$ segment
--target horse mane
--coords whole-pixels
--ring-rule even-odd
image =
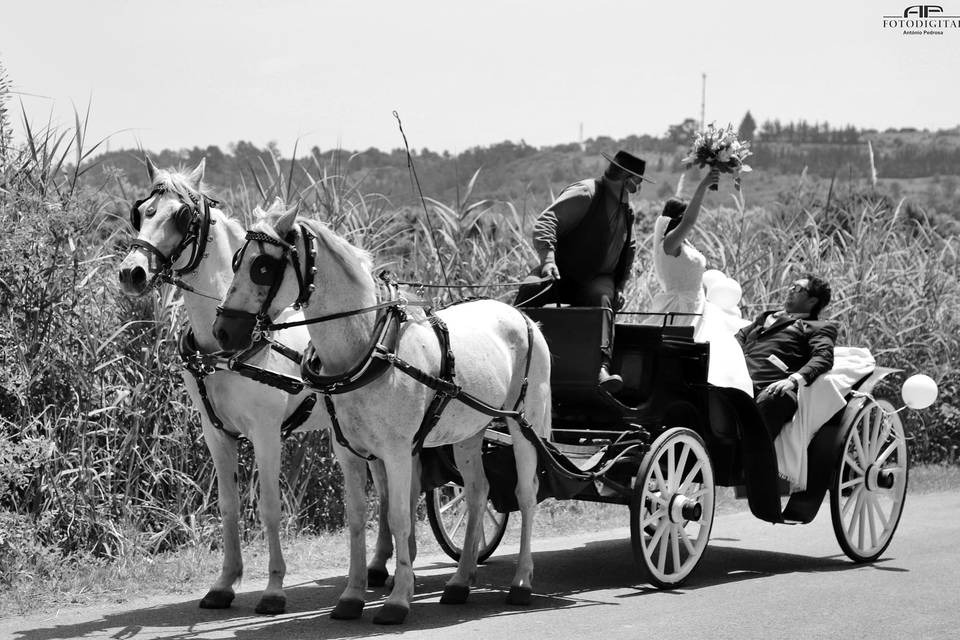
[[[201,197],[206,197],[211,199],[215,199],[209,186],[202,179],[198,189],[195,189],[190,183],[187,173],[182,169],[177,170],[165,169],[157,169],[152,187],[153,189],[160,188],[171,191],[179,195],[182,199],[195,201]]]

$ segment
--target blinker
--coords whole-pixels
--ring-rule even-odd
[[[261,254],[255,258],[251,264],[250,271],[250,276],[251,280],[254,284],[266,286],[273,284],[276,278],[277,271],[281,263],[277,258],[266,254]]]

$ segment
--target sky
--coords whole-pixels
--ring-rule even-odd
[[[828,121],[832,126],[950,128],[960,124],[960,84],[953,78],[960,62],[960,28],[944,28],[942,35],[905,35],[904,29],[883,27],[883,16],[902,14],[907,5],[901,0],[811,0],[787,3],[758,0],[651,2],[641,0],[425,1],[164,0],[160,2],[108,0],[7,0],[0,21],[0,59],[17,94],[8,106],[22,132],[22,110],[33,127],[73,125],[75,109],[89,114],[87,144],[108,137],[110,148],[179,149],[248,141],[260,146],[274,140],[285,155],[299,148],[392,149],[404,145],[392,112],[398,111],[411,147],[456,152],[509,140],[542,147],[598,136],[659,135],[685,118],[700,118],[703,77],[706,73],[706,121],[737,126],[748,109],[760,124],[766,119]],[[960,0],[943,0],[943,15],[960,15]]]

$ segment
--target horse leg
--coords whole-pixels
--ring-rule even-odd
[[[404,444],[394,448],[394,454],[384,458],[389,495],[389,524],[394,536],[396,557],[396,566],[393,589],[374,619],[375,624],[401,624],[407,616],[414,590],[414,579],[409,538],[414,533],[411,529],[410,500],[412,485],[413,458]]]
[[[378,533],[374,555],[367,568],[369,586],[392,588],[393,584],[386,566],[389,559],[393,554],[393,538],[390,530],[388,517],[389,509],[389,493],[387,487],[386,473],[382,462],[378,460],[370,463],[369,467],[379,496],[378,521]],[[416,532],[417,512],[421,491],[420,486],[421,464],[418,456],[414,461],[411,482],[411,504],[410,508],[411,522],[411,531]],[[409,540],[411,563],[415,561],[417,553],[416,535],[410,535]]]
[[[347,585],[331,614],[332,619],[354,619],[360,617],[365,604],[365,596],[367,584],[366,555],[366,495],[367,463],[336,443],[334,448],[344,476],[344,497],[349,533],[350,560]]]
[[[377,460],[368,464],[379,497],[378,520],[378,531],[375,549],[371,560],[367,567],[368,584],[372,587],[381,587],[385,585],[389,576],[386,563],[393,554],[393,540],[389,526],[388,516],[389,496],[386,478],[386,472],[382,461]]]
[[[526,605],[531,603],[532,591],[533,564],[531,546],[533,520],[536,512],[538,483],[537,470],[537,453],[535,447],[521,432],[520,428],[510,421],[510,429],[516,462],[517,476],[516,494],[521,514],[521,538],[516,570],[507,599],[507,604]]]
[[[276,615],[284,613],[286,601],[283,586],[286,569],[281,547],[279,532],[281,516],[280,476],[281,456],[281,442],[279,430],[271,429],[260,438],[256,438],[253,443],[259,478],[259,507],[261,523],[264,529],[268,545],[269,558],[268,563],[269,574],[268,583],[255,609],[258,614]],[[268,420],[262,424],[271,424]]]
[[[482,465],[481,453],[484,430],[469,439],[454,445],[454,452],[457,468],[464,481],[465,498],[467,507],[467,523],[463,547],[457,570],[446,584],[440,602],[444,604],[461,604],[466,602],[470,589],[476,581],[479,535],[489,487]]]
[[[204,414],[202,420],[204,438],[213,460],[217,477],[218,503],[221,519],[224,555],[221,573],[199,604],[200,608],[211,609],[221,609],[230,607],[235,595],[234,586],[242,578],[243,564],[240,546],[239,525],[240,502],[238,484],[238,457],[237,442],[212,426]]]

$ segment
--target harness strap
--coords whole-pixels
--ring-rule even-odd
[[[364,357],[346,373],[329,376],[323,375],[319,372],[322,365],[316,357],[311,344],[301,364],[301,376],[312,388],[325,394],[338,394],[347,392],[366,385],[380,377],[389,368],[389,364],[376,356],[380,350],[395,351],[399,342],[399,327],[405,319],[405,314],[401,307],[394,305],[386,307],[387,311],[378,315],[375,322],[373,334]]]
[[[208,395],[205,380],[207,376],[220,371],[231,371],[243,376],[284,391],[292,395],[302,392],[304,384],[298,379],[248,364],[244,361],[252,357],[264,349],[269,343],[270,348],[298,364],[302,358],[301,354],[288,346],[272,341],[262,340],[232,357],[226,357],[225,352],[201,353],[198,348],[191,328],[187,327],[181,333],[178,348],[179,355],[185,368],[193,377],[198,387],[206,415],[213,426],[235,440],[245,438],[244,434],[227,431]],[[310,394],[304,398],[294,411],[281,423],[281,437],[286,438],[309,418],[316,403],[316,394]]]
[[[324,394],[324,399],[326,408],[331,421],[335,437],[338,443],[356,456],[369,461],[375,460],[377,456],[369,455],[364,455],[360,453],[352,447],[344,435],[338,419],[336,413],[332,398],[329,394]]]

